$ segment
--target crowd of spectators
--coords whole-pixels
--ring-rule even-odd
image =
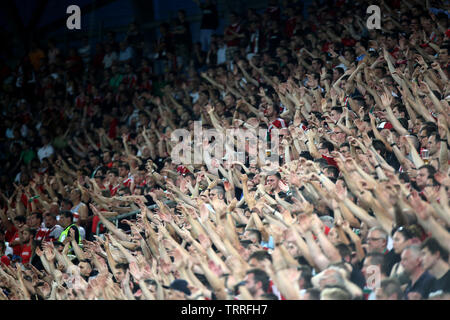
[[[226,299],[311,300],[450,299],[449,253],[450,248],[449,171],[448,146],[450,115],[448,1],[371,1],[381,9],[381,29],[367,30],[367,1],[315,1],[303,12],[303,2],[270,0],[266,10],[248,9],[243,16],[230,11],[224,34],[216,34],[219,16],[214,1],[197,2],[202,11],[201,42],[193,43],[185,12],[180,10],[175,21],[161,24],[159,40],[150,46],[137,25],[131,24],[124,40],[117,42],[113,31],[93,48],[87,40],[65,52],[52,41],[36,43],[13,71],[2,72],[1,113],[0,299],[64,300],[143,299]],[[203,164],[176,164],[170,156],[175,143],[170,134],[178,128],[193,131],[194,121],[202,121],[203,128],[221,131],[232,128],[268,130],[267,138],[278,129],[281,143],[277,151],[279,170],[269,170],[266,163],[248,159],[253,146],[246,146],[244,162],[232,161],[224,155],[215,159],[204,157]],[[204,139],[201,144],[206,149],[215,142]],[[126,219],[115,221],[115,216],[131,213]]]

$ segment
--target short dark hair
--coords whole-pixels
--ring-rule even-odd
[[[329,165],[324,168],[325,169],[329,172],[332,173],[333,177],[333,179],[337,179],[339,175],[339,169],[332,165]]]
[[[334,106],[330,109],[336,111],[337,111],[337,112],[342,114],[343,112],[343,108],[339,106]]]
[[[334,145],[330,142],[325,140],[320,143],[322,147],[322,148],[326,148],[330,152],[334,151]]]
[[[35,211],[36,212],[32,212],[31,215],[35,215],[37,219],[39,219],[42,223],[43,217],[43,216],[41,212]]]
[[[250,240],[240,240],[240,244],[243,245],[241,246],[247,249],[249,245],[253,244],[252,243],[252,241]]]
[[[396,294],[398,299],[401,299],[403,296],[403,292],[401,288],[401,284],[397,278],[386,278],[388,279],[383,279],[380,284],[380,286],[386,296],[390,296],[394,294]]]
[[[16,216],[14,219],[14,221],[19,222],[26,223],[26,219],[25,216],[19,215],[20,216]]]
[[[320,300],[320,295],[321,291],[317,288],[310,288],[306,290],[305,294],[309,294],[311,300]]]
[[[420,167],[419,166],[419,170],[423,169],[423,168],[427,169],[428,177],[430,180],[431,178],[434,186],[435,186],[439,185],[438,181],[435,179],[434,175],[435,175],[437,171],[432,165],[428,164],[427,164]]]
[[[312,278],[312,269],[310,266],[306,265],[302,265],[297,268],[301,273],[301,278],[303,278],[304,282],[304,289],[308,289],[313,287],[311,280]]]
[[[110,173],[117,177],[118,176],[119,176],[118,170],[115,168],[110,168],[112,169],[108,170],[108,174]]]
[[[268,292],[270,285],[270,279],[267,273],[264,271],[260,269],[255,268],[246,272],[247,276],[249,274],[253,274],[254,276],[254,282],[255,284],[259,282],[263,283],[262,284],[262,288],[265,293],[269,293]]]
[[[266,293],[262,295],[261,298],[263,298],[265,300],[280,300],[277,298],[279,297],[272,293]]]
[[[426,136],[429,136],[432,132],[437,130],[437,125],[433,123],[427,122],[426,121],[425,126],[419,131],[424,131],[426,132]]]
[[[427,248],[432,254],[436,254],[434,253],[439,252],[441,259],[444,259],[442,260],[447,261],[448,259],[448,253],[439,243],[436,239],[432,238],[427,238],[421,245],[421,249]]]
[[[387,151],[386,147],[382,141],[377,139],[374,139],[372,143],[376,151],[380,151],[382,157],[385,157],[385,155]]]
[[[255,234],[256,235],[258,239],[258,243],[261,243],[262,239],[262,237],[261,232],[257,229],[248,229],[247,232],[248,230],[251,234]]]
[[[122,162],[119,164],[119,168],[125,168],[126,170],[130,170],[130,167],[128,163]]]
[[[66,204],[70,204],[68,205],[73,206],[73,202],[69,199],[68,198],[64,198],[62,201],[62,203]]]
[[[60,211],[60,215],[71,219],[72,223],[73,221],[73,213],[71,211],[67,210],[62,210],[64,211]]]
[[[258,250],[260,251],[253,252],[250,256],[248,260],[255,259],[258,261],[262,261],[266,259],[272,262],[272,257],[267,251],[263,250]]]
[[[341,257],[343,259],[348,256],[349,257],[351,258],[351,255],[352,251],[350,247],[344,243],[340,243],[336,245],[336,249],[338,250]]]
[[[129,266],[129,264],[127,263],[118,263],[115,267],[116,269],[120,269],[124,271],[122,272],[126,272],[128,270]]]
[[[366,259],[369,258],[370,258],[371,263],[374,265],[380,265],[380,270],[383,274],[387,274],[386,265],[386,259],[384,254],[377,252],[371,252],[366,255]]]

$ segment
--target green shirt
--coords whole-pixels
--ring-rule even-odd
[[[60,137],[56,137],[53,141],[52,145],[56,148],[59,149],[63,149],[68,146],[68,143],[66,139],[61,136]]]
[[[110,85],[115,91],[118,88],[121,83],[123,79],[123,75],[119,74],[115,76],[110,80],[109,86]]]
[[[28,165],[32,160],[36,158],[36,153],[31,149],[27,149],[29,150],[22,151],[20,157],[22,160],[23,158],[23,162]]]

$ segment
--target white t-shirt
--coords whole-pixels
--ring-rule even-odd
[[[133,49],[131,47],[127,47],[124,51],[120,51],[119,57],[119,61],[126,61],[132,58],[133,56]]]
[[[226,53],[227,47],[225,44],[224,46],[218,49],[217,52],[217,64],[219,65],[226,62]]]
[[[43,159],[49,157],[54,154],[54,149],[50,144],[46,144],[48,145],[41,147],[38,151],[37,155],[38,155],[40,161],[42,162]]]
[[[113,52],[108,55],[105,55],[103,61],[104,68],[106,69],[110,68],[115,60],[117,60],[117,56],[116,52]]]
[[[90,45],[88,45],[83,47],[79,49],[78,48],[78,52],[82,59],[84,63],[88,63],[90,60],[90,49],[91,51]]]

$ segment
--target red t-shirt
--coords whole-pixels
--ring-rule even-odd
[[[115,139],[117,135],[117,133],[118,119],[114,118],[111,122],[108,134],[108,137],[112,139]]]
[[[26,244],[22,246],[22,251],[20,255],[22,259],[22,264],[26,264],[30,262],[31,258],[32,250],[31,246],[27,244]]]
[[[295,17],[292,17],[288,19],[285,24],[285,34],[286,34],[288,38],[291,38],[293,36],[296,25],[296,21],[297,22]]]
[[[239,34],[241,30],[241,26],[239,23],[235,23],[237,24],[229,25],[227,28],[225,32],[226,35],[234,35],[234,33],[238,33]],[[240,43],[240,39],[239,38],[228,41],[227,42],[227,47],[238,47]]]
[[[18,244],[19,245],[11,246],[13,250],[13,255],[20,255],[22,250],[22,245]],[[16,231],[16,232],[12,238],[11,242],[12,241],[20,241],[19,232],[20,231]]]
[[[18,230],[17,229],[14,225],[11,230],[7,230],[5,233],[5,238],[6,242],[10,243],[11,242],[13,241],[16,234]]]
[[[322,155],[322,158],[326,160],[328,164],[336,167],[337,169],[338,167],[338,166],[335,160],[331,157],[325,156],[327,155]]]
[[[11,265],[10,264],[10,260],[8,256],[5,255],[1,257],[1,262],[7,266]]]
[[[40,241],[42,241],[47,235],[49,230],[46,228],[39,228],[36,233],[35,238],[35,240]]]

